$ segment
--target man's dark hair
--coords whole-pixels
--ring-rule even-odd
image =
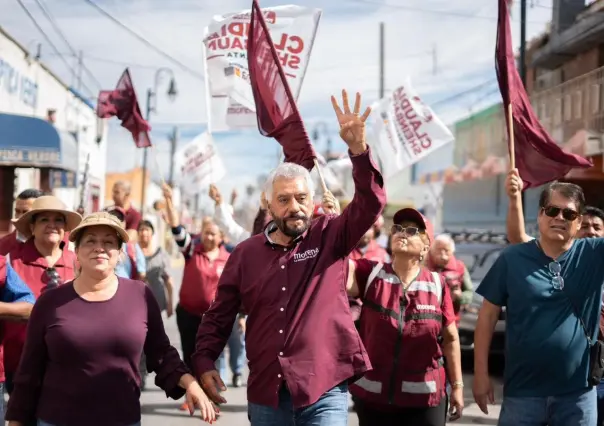
[[[110,214],[114,216],[123,223],[125,220],[125,215],[120,210],[116,209],[111,209],[107,211]]]
[[[595,217],[600,218],[604,223],[604,211],[596,207],[592,206],[589,206],[585,207],[583,215],[586,216]]]
[[[31,188],[23,191],[17,196],[18,199],[23,200],[32,199],[36,199],[44,195],[44,193],[40,190]]]
[[[563,196],[563,197],[573,201],[577,205],[578,213],[583,214],[585,207],[585,197],[582,188],[576,184],[564,182],[552,182],[546,186],[540,194],[539,203],[539,207],[543,208],[549,205],[551,199],[552,193],[556,192]]]

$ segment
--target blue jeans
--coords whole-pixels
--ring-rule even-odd
[[[279,392],[279,408],[275,408],[252,403],[248,403],[248,416],[252,426],[346,426],[348,421],[348,385],[343,383],[326,392],[317,402],[309,406],[294,410],[290,393],[284,385]]]
[[[240,333],[237,325],[238,321],[235,321],[232,331],[227,343],[229,350],[229,364],[232,374],[241,375],[244,367],[246,358],[245,343],[245,334]],[[227,376],[225,355],[224,350],[217,360],[215,366],[225,384],[227,383]]]
[[[500,426],[539,426],[545,424],[552,426],[597,426],[597,395],[595,387],[591,389],[559,396],[549,397],[504,397],[498,424]]]

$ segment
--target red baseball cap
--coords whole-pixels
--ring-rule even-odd
[[[431,243],[434,241],[434,229],[432,223],[422,214],[418,210],[411,208],[403,208],[395,213],[393,220],[393,224],[400,224],[405,221],[410,221],[416,223],[420,228],[424,228],[428,236]]]

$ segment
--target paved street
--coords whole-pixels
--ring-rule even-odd
[[[143,417],[142,426],[182,426],[199,424],[200,420],[196,418],[191,418],[188,414],[178,410],[179,402],[167,400],[164,393],[155,387],[149,379],[149,389],[143,393],[141,400]],[[222,407],[222,415],[218,424],[233,426],[245,426],[249,425],[247,418],[246,387],[235,389],[230,387],[225,394],[228,403]],[[464,379],[467,386],[465,390],[466,400],[466,406],[463,419],[455,424],[461,426],[478,425],[496,425],[496,421],[499,411],[499,405],[492,407],[489,416],[484,416],[473,402],[471,391],[472,376],[467,373]],[[173,344],[180,350],[180,345],[175,318],[173,317],[166,321],[166,329]],[[351,411],[349,418],[349,426],[358,426],[355,413]],[[181,273],[176,267],[173,275],[176,285],[180,285]],[[496,399],[500,403],[502,389],[499,381],[496,387]],[[175,289],[176,295],[179,290]]]

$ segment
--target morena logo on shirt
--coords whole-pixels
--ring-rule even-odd
[[[427,305],[419,304],[415,307],[419,310],[423,310],[436,311],[436,307],[433,305]]]
[[[304,252],[300,253],[295,253],[294,256],[294,262],[298,262],[303,261],[314,258],[318,255],[319,251],[319,248],[315,248],[313,249],[309,249]]]

